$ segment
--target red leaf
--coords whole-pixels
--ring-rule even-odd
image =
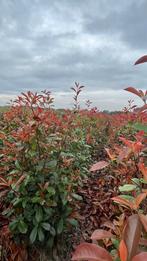
[[[116,159],[116,155],[115,155],[112,153],[111,153],[110,149],[106,148],[105,149],[105,150],[107,153],[110,159],[111,160],[115,160]]]
[[[108,221],[104,222],[101,226],[103,226],[109,228],[113,230],[115,229],[115,225],[110,221]]]
[[[88,243],[81,243],[76,249],[73,255],[71,260],[76,261],[84,260],[93,261],[112,261],[112,258],[108,252],[103,248],[97,245]]]
[[[7,180],[6,180],[2,177],[0,175],[0,181],[3,181],[1,182],[7,184]]]
[[[92,168],[91,166],[90,171],[96,171],[104,168],[108,166],[110,164],[108,162],[104,161],[100,161],[92,165]]]
[[[147,104],[146,104],[140,108],[137,108],[135,111],[139,113],[147,110]]]
[[[130,87],[123,89],[134,94],[140,97],[142,97],[139,91],[133,87]]]
[[[138,250],[138,247],[141,235],[141,223],[138,215],[136,213],[128,218],[127,223],[124,229],[123,234],[123,239],[126,245],[128,252],[128,260],[131,260],[136,254]]]
[[[147,252],[143,252],[139,254],[134,257],[133,257],[132,261],[147,261]]]
[[[121,261],[127,261],[127,248],[124,241],[125,240],[121,240],[120,244],[119,245],[119,253]]]
[[[140,57],[135,63],[134,65],[135,65],[147,62],[147,55],[143,55],[145,56]]]
[[[139,214],[139,217],[142,224],[146,232],[147,232],[147,215]]]
[[[113,197],[112,200],[117,203],[124,206],[128,207],[133,208],[132,203],[130,201],[123,198],[119,196],[115,197]]]
[[[136,210],[138,208],[142,201],[146,198],[147,194],[147,193],[140,193],[135,199]]]
[[[16,187],[20,185],[24,179],[25,179],[26,175],[22,175],[18,180],[15,185]]]
[[[120,153],[119,152],[118,158],[117,156],[118,161],[122,161],[126,158],[128,158],[131,152],[131,148],[125,147],[125,149],[124,147]]]
[[[4,197],[9,191],[10,190],[5,190],[1,192],[0,193],[0,198]]]
[[[142,173],[144,177],[144,178],[147,182],[147,167],[144,165],[145,164],[140,162],[138,165],[139,169]]]
[[[94,231],[91,237],[92,240],[98,240],[102,239],[116,237],[109,231],[107,231],[102,229],[98,229]]]

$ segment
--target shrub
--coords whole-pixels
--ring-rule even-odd
[[[76,187],[81,184],[82,176],[87,175],[87,167],[90,162],[90,146],[86,144],[85,136],[83,134],[82,130],[78,129],[72,119],[72,115],[66,115],[66,121],[64,115],[60,118],[51,107],[52,103],[52,99],[49,92],[44,92],[40,95],[29,92],[18,98],[8,112],[4,113],[4,125],[0,133],[0,148],[1,164],[0,169],[1,173],[0,180],[0,189],[2,217],[7,219],[8,226],[16,242],[24,245],[28,245],[32,244],[41,247],[53,250],[58,249],[58,242],[61,250],[61,240],[62,234],[66,229],[72,225],[77,225],[77,221],[73,218],[72,211],[75,200],[81,200],[80,196],[76,194]]]

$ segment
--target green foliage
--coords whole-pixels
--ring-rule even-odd
[[[96,231],[98,237],[102,236],[101,239],[114,237],[111,242],[115,249],[111,249],[112,256],[117,256],[116,260],[120,260],[118,256],[118,248],[119,246],[120,258],[124,261],[127,255],[134,256],[132,249],[136,249],[138,242],[133,235],[132,231],[140,235],[141,230],[137,228],[143,224],[145,232],[147,229],[147,223],[146,216],[142,214],[141,208],[147,195],[147,191],[144,188],[147,182],[147,169],[143,161],[146,155],[145,146],[144,147],[147,129],[145,125],[146,93],[139,91],[132,87],[125,89],[139,96],[145,104],[141,109],[135,112],[136,106],[132,106],[131,100],[129,103],[129,108],[125,108],[125,112],[112,115],[98,112],[97,108],[90,109],[91,102],[88,99],[87,104],[88,110],[80,110],[79,95],[84,87],[75,82],[75,87],[70,88],[74,91],[74,110],[69,110],[55,111],[52,107],[53,97],[52,99],[49,92],[45,91],[40,94],[30,92],[22,93],[10,108],[4,114],[0,114],[1,121],[0,128],[0,158],[1,162],[0,169],[0,224],[3,228],[0,239],[8,241],[4,249],[9,249],[9,253],[19,261],[22,255],[24,260],[28,260],[26,252],[28,245],[50,250],[53,255],[57,254],[59,244],[62,250],[62,237],[64,232],[69,232],[72,226],[76,227],[78,224],[78,213],[76,213],[78,203],[83,200],[84,196],[83,197],[76,192],[81,190],[83,178],[87,177],[89,167],[93,161],[100,160],[100,162],[93,165],[93,171],[98,171],[109,165],[113,168],[117,166],[118,170],[116,171],[121,178],[122,184],[117,182],[117,191],[127,194],[111,198],[117,203],[138,214],[133,215],[127,219],[130,221],[127,224],[124,237],[129,238],[130,243],[121,241],[117,236],[122,234],[122,228],[124,225],[124,219],[120,217],[120,219],[111,224],[116,230],[113,235],[108,231]],[[111,255],[104,249],[93,244],[84,243],[78,250],[72,260],[81,260],[106,257],[106,260],[112,260]],[[115,153],[111,153],[111,149],[115,139]],[[128,173],[135,168],[136,175],[132,179],[132,173]],[[107,153],[111,161],[103,161]],[[120,141],[123,141],[123,147],[119,148]],[[124,184],[128,178],[130,184]],[[131,251],[128,247],[132,241]],[[130,252],[126,253],[126,245]],[[130,230],[132,222],[134,228]],[[116,180],[114,175],[114,185]],[[119,136],[123,136],[118,140]],[[125,254],[122,259],[123,252]]]
[[[72,226],[77,226],[78,223],[72,215],[74,207],[74,202],[83,199],[76,192],[76,187],[82,184],[82,178],[86,176],[88,172],[87,169],[91,161],[91,146],[86,143],[84,130],[80,129],[74,121],[70,121],[64,122],[64,117],[58,116],[55,111],[48,107],[48,101],[51,100],[49,93],[45,93],[41,96],[30,93],[22,95],[17,101],[19,105],[11,108],[4,116],[4,127],[0,133],[0,142],[1,166],[3,174],[1,177],[1,181],[4,179],[6,186],[2,186],[1,191],[4,192],[3,203],[6,209],[2,215],[9,219],[9,228],[15,238],[23,239],[27,243],[41,245],[44,247],[54,247],[62,234]]]
[[[147,126],[139,123],[135,123],[133,126],[135,130],[140,131],[145,131],[143,132],[147,133]]]

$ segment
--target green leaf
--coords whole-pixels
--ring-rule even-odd
[[[134,197],[129,195],[120,195],[120,197],[131,201],[134,200]]]
[[[72,153],[68,152],[61,152],[60,156],[61,155],[63,157],[68,158],[66,157],[73,158],[74,156]]]
[[[116,249],[112,249],[110,253],[114,259],[116,261],[121,261],[119,257],[116,258],[116,257],[118,254],[118,250]]]
[[[57,234],[61,234],[63,230],[64,222],[63,223],[63,219],[62,217],[58,223],[57,228]]]
[[[145,131],[143,132],[147,133],[147,126],[140,123],[137,123],[133,125],[134,128],[139,131]]]
[[[36,239],[38,230],[36,225],[31,232],[30,237],[31,244],[32,242],[33,244]]]
[[[133,178],[131,179],[135,184],[140,185],[140,179],[136,178]]]
[[[50,186],[50,187],[47,188],[48,193],[51,195],[55,195],[56,192],[54,188]]]
[[[82,196],[79,195],[75,193],[73,193],[71,194],[74,199],[81,201],[83,200]]]
[[[12,175],[15,174],[19,172],[18,170],[13,170],[8,174]]]
[[[136,189],[136,185],[128,184],[127,184],[123,186],[119,186],[120,193],[121,192],[130,192]]]
[[[51,160],[53,161],[48,161],[50,162],[46,163],[45,167],[50,168],[55,168],[57,165],[57,160]]]
[[[11,212],[12,210],[9,208],[8,208],[6,209],[2,212],[3,217],[4,216],[5,216],[10,213],[13,213],[15,211]]]
[[[54,238],[56,234],[56,233],[55,229],[53,228],[55,227],[51,227],[50,229],[50,233]]]
[[[43,217],[43,212],[41,207],[39,205],[36,210],[36,213],[35,217],[37,222],[40,223],[42,221]]]
[[[51,217],[53,214],[53,210],[54,209],[45,207],[43,208],[45,212],[48,216],[49,217]]]
[[[32,203],[40,203],[41,199],[39,196],[35,196],[31,199]]]
[[[27,202],[28,204],[28,199],[24,199],[22,202],[22,207],[25,208],[26,208]]]
[[[64,215],[65,217],[69,217],[69,216],[72,212],[72,208],[70,207],[66,207],[65,212],[64,210]]]
[[[47,247],[51,249],[53,247],[54,241],[54,237],[50,237],[47,242],[47,244],[46,242]]]
[[[68,200],[65,198],[62,198],[63,207],[64,206],[68,203]]]
[[[21,168],[20,164],[19,163],[17,159],[15,162],[15,164],[16,168],[20,170]]]
[[[147,181],[145,179],[141,178],[140,181],[141,183],[146,184],[147,184]]]
[[[32,150],[36,151],[37,145],[35,138],[33,141],[32,139],[32,145],[31,143]]]
[[[117,250],[119,247],[119,242],[120,244],[119,240],[112,238],[111,239],[112,243]]]
[[[18,226],[19,231],[20,233],[25,234],[27,233],[28,227],[26,223],[22,220],[20,220]]]
[[[22,200],[21,198],[16,198],[18,197],[14,198],[12,201],[14,207],[15,206],[19,204]],[[13,185],[12,188],[13,190]]]
[[[36,167],[36,171],[38,171],[38,172],[42,170],[44,167],[44,160],[40,161],[39,161],[38,165]]]
[[[50,231],[51,226],[49,225],[51,224],[45,222],[40,225],[45,229],[45,230]]]
[[[38,237],[40,242],[44,241],[45,235],[44,237],[43,229],[40,227],[39,226],[38,233]]]
[[[77,227],[78,225],[78,221],[75,219],[71,219],[73,218],[69,219],[68,218],[68,222],[73,226]]]
[[[16,229],[18,222],[18,220],[13,220],[13,221],[9,223],[9,228],[12,232],[13,231]]]

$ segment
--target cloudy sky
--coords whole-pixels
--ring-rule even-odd
[[[93,106],[97,106],[101,110],[106,109],[113,110],[122,108],[127,104],[127,100],[135,98],[135,103],[140,104],[139,98],[135,97],[130,93],[123,91],[124,87],[133,86],[142,89],[146,89],[147,79],[147,64],[132,66],[136,59],[147,53],[147,0],[40,0],[0,0],[0,105],[6,104],[9,99],[13,98],[17,95],[28,90],[39,91],[46,89],[52,91],[55,101],[56,107],[68,107],[72,105],[72,93],[70,89],[76,80],[86,87],[81,98],[82,104],[87,99],[93,100]]]

